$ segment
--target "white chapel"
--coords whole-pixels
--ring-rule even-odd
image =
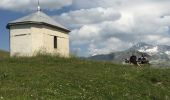
[[[37,54],[38,53],[47,53],[60,55],[66,57],[70,56],[69,55],[69,35],[68,33],[70,32],[69,29],[68,29],[57,22],[41,11],[40,7],[38,7],[38,9],[36,12],[24,17],[18,19],[14,21],[9,22],[7,25],[7,29],[9,29],[10,37],[10,56],[33,56]]]

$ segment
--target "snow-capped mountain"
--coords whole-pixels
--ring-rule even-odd
[[[130,50],[136,50],[143,53],[146,53],[151,56],[157,55],[161,55],[168,56],[169,59],[170,57],[170,46],[166,45],[152,45],[144,43],[139,43],[130,48]]]
[[[170,60],[170,46],[166,45],[153,45],[145,43],[141,43],[143,42],[139,43],[138,43],[130,48],[124,51],[117,52],[113,52],[109,54],[98,55],[90,57],[88,58],[94,60],[108,61],[117,62],[121,62],[124,60],[122,59],[128,58],[133,54],[134,54],[138,57],[139,57],[143,54],[144,54],[149,58],[150,62],[153,62],[153,64],[158,64],[158,63],[162,65],[162,63],[169,62]]]
[[[155,46],[144,43],[140,42],[142,43],[139,43],[131,47],[130,50],[136,50],[140,52],[146,53],[150,55],[154,55],[154,54],[158,53],[158,46]]]

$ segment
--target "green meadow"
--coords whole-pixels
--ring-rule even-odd
[[[153,68],[148,66],[144,66],[141,68],[135,66],[121,65],[111,63],[107,62],[101,62],[84,60],[77,58],[64,58],[48,56],[40,56],[29,58],[11,58],[7,57],[8,54],[0,58],[0,100],[170,100],[170,69],[163,69]]]

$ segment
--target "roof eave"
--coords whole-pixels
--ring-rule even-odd
[[[6,27],[8,29],[10,29],[10,26],[19,25],[30,24],[34,24],[45,25],[55,28],[59,29],[68,33],[71,32],[69,29],[65,29],[57,26],[46,23],[42,22],[35,22],[30,21],[26,22],[22,22],[12,23],[8,23]]]

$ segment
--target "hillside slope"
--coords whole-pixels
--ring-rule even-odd
[[[9,52],[1,50],[0,51],[0,58],[9,57]]]
[[[117,65],[110,63],[89,61],[81,60],[74,58],[68,59],[46,56],[39,56],[41,57],[29,58],[10,58],[12,59],[7,58],[0,61],[0,98],[6,100],[115,100],[161,100],[170,100],[170,69],[154,69],[147,66],[142,68],[138,68],[134,66]]]

